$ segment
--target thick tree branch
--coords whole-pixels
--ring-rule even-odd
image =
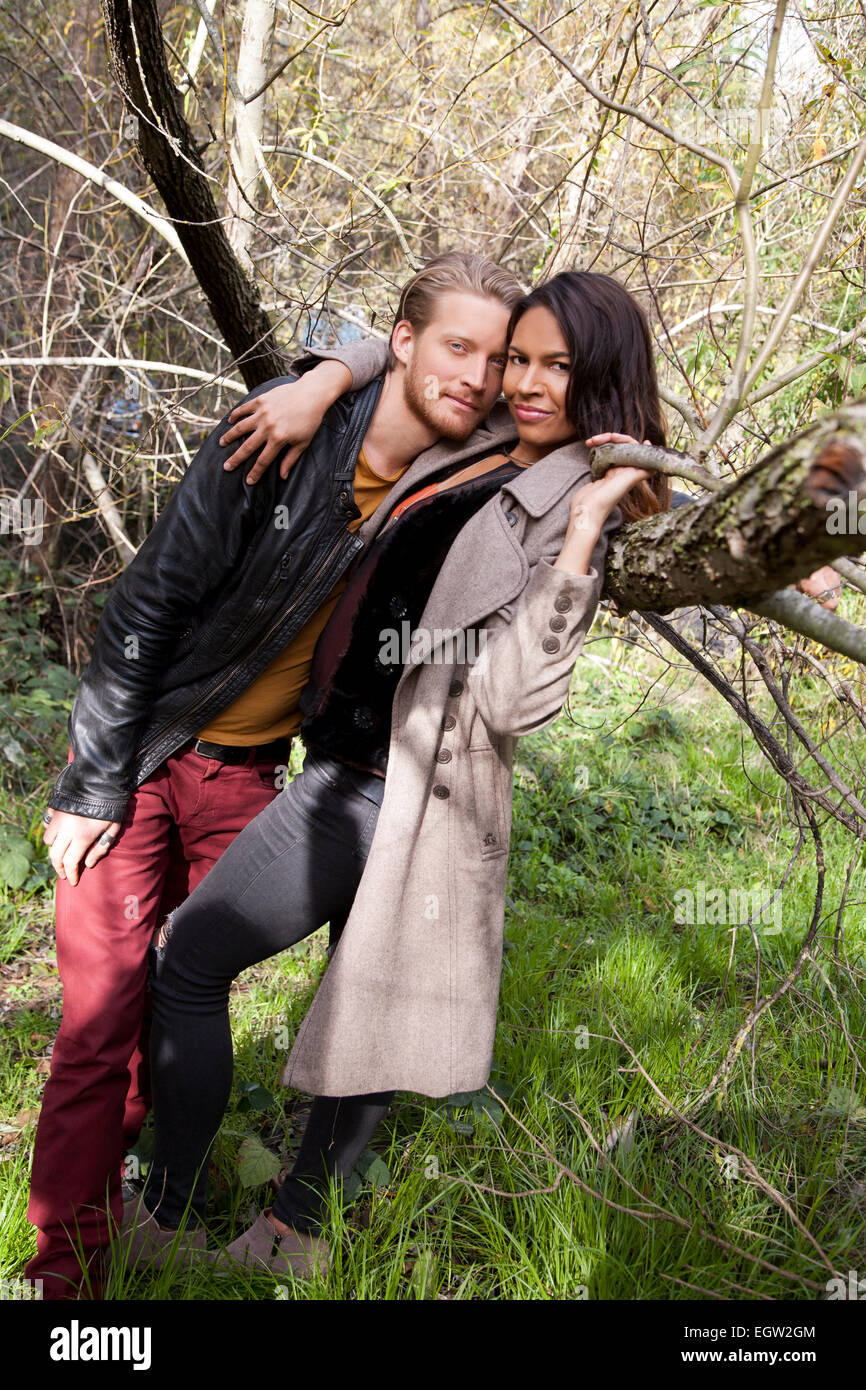
[[[837,411],[776,448],[740,476],[719,485],[695,502],[623,528],[612,540],[607,557],[604,592],[622,610],[665,612],[688,603],[722,603],[757,608],[774,603],[774,616],[781,615],[781,602],[791,623],[818,607],[804,599],[793,602],[772,592],[857,549],[851,538],[861,500],[866,502],[866,404],[856,404]],[[596,476],[615,463],[634,462],[637,466],[658,467],[661,460],[665,472],[685,471],[674,453],[637,445],[612,445],[593,452],[591,465]],[[863,660],[853,636],[860,630],[821,610],[822,618],[836,620],[827,626],[819,619],[814,631],[844,640],[849,653]]]

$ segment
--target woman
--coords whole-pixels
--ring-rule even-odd
[[[497,1006],[511,810],[511,770],[516,738],[550,724],[565,702],[575,661],[599,601],[607,539],[620,520],[651,514],[668,504],[667,480],[625,467],[591,482],[585,445],[618,437],[665,443],[648,328],[640,308],[617,282],[603,275],[568,272],[531,292],[513,311],[503,388],[518,439],[513,449],[466,465],[444,482],[402,502],[358,568],[319,643],[302,728],[314,773],[332,784],[356,768],[388,773],[380,813],[372,811],[357,853],[367,865],[334,958],[298,1036],[282,1080],[318,1096],[295,1170],[267,1212],[228,1249],[238,1258],[296,1272],[327,1259],[318,1235],[328,1176],[347,1176],[397,1088],[438,1096],[481,1087],[490,1072]],[[243,968],[292,944],[321,925],[276,892],[285,854],[307,854],[288,837],[278,798],[240,837],[173,918],[155,957],[153,1054],[155,1156],[144,1197],[145,1212],[126,1223],[140,1249],[164,1247],[190,1204],[197,1219],[204,1216],[206,1157],[231,1089],[231,1043],[227,1008],[230,983]],[[398,631],[415,630],[410,651],[396,664],[377,644],[384,601]],[[249,862],[247,847],[261,845],[264,822],[273,830],[274,850]],[[395,594],[394,581],[412,558],[412,582]]]

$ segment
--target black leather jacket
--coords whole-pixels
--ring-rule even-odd
[[[90,663],[80,682],[69,725],[73,759],[60,774],[48,803],[55,809],[120,822],[133,789],[250,685],[312,616],[365,542],[347,530],[347,522],[360,515],[352,494],[356,459],[381,389],[382,378],[339,399],[284,482],[276,462],[255,486],[244,483],[246,468],[227,474],[220,466],[236,446],[222,448],[217,441],[228,427],[226,417],[200,448],[150,534],[114,588],[103,610]],[[287,376],[260,385],[246,399],[295,377]]]

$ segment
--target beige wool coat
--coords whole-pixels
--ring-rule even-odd
[[[500,981],[512,795],[512,768],[516,739],[551,724],[562,710],[575,663],[597,607],[609,534],[621,521],[618,509],[611,513],[593,553],[589,575],[580,576],[552,567],[565,538],[571,496],[590,479],[587,449],[578,443],[557,450],[509,482],[463,527],[448,554],[412,640],[410,656],[395,693],[384,799],[362,880],[344,930],[281,1076],[283,1083],[312,1094],[338,1096],[399,1089],[439,1097],[484,1086],[491,1067]],[[358,535],[371,540],[397,502],[449,461],[492,453],[516,433],[512,422],[500,415],[459,448],[440,444],[417,459]],[[484,643],[449,643],[447,633],[484,629]],[[337,352],[362,384],[356,349]],[[383,358],[379,348],[361,366],[377,370]]]

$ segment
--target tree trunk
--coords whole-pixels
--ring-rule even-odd
[[[233,217],[229,230],[229,241],[248,273],[254,269],[247,250],[254,228],[255,191],[260,173],[253,141],[261,143],[264,121],[266,92],[246,105],[236,97],[234,102],[235,116],[231,156],[233,177],[229,187],[228,198]],[[260,90],[267,78],[272,49],[276,14],[276,0],[247,0],[237,65],[237,84],[242,96],[248,97]]]
[[[141,157],[161,196],[209,304],[214,318],[249,388],[285,372],[285,361],[273,340],[271,324],[260,303],[258,293],[242,269],[223,228],[223,212],[217,206],[188,125],[181,112],[179,96],[168,69],[159,17],[153,0],[137,0],[133,7],[120,0],[102,0],[112,72],[125,97],[129,113],[137,120],[137,144]]]

